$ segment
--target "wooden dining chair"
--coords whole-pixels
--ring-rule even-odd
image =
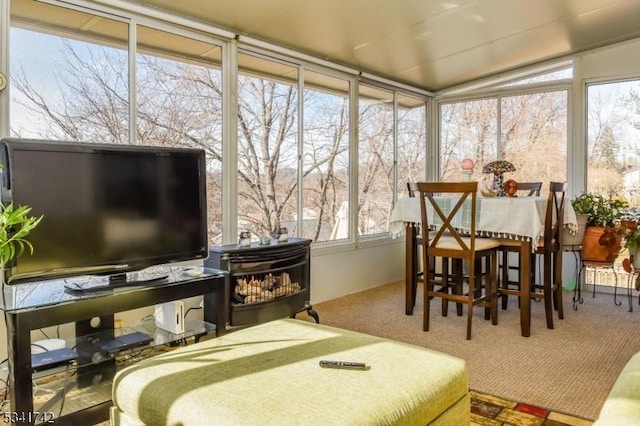
[[[415,245],[417,245],[412,252],[414,257],[411,261],[412,268],[410,272],[406,272],[412,274],[412,292],[413,298],[411,307],[415,307],[417,291],[417,284],[424,281],[424,267],[419,257],[419,253],[422,247],[422,236],[420,232],[420,225],[416,231]],[[451,276],[462,272],[462,266],[455,265],[453,270],[450,269],[448,259],[443,259],[440,270],[436,270],[435,264],[431,264],[427,269],[434,279],[438,278],[442,284],[442,281],[451,285]],[[414,198],[419,192],[418,186],[417,182],[407,182],[407,190],[409,197]],[[443,305],[443,315],[447,314],[446,306]],[[461,306],[458,306],[458,314],[462,315]]]
[[[563,319],[562,280],[562,259],[563,247],[562,242],[564,222],[564,212],[567,186],[567,182],[551,182],[547,199],[544,222],[544,234],[534,249],[533,254],[542,256],[543,264],[539,282],[532,281],[530,298],[544,300],[547,327],[553,330],[553,310],[557,310],[559,319]],[[520,246],[516,240],[503,239],[503,249],[512,249]],[[501,286],[499,290],[501,294],[521,295],[519,289],[505,288]]]
[[[520,264],[520,258],[518,254],[515,259],[509,259],[513,257],[510,253],[519,253],[519,248],[515,247],[505,246],[501,252],[501,257],[499,265],[500,277],[499,287],[508,289],[511,286],[519,287],[519,281],[510,280],[510,273],[515,273],[519,278]],[[542,182],[518,182],[516,190],[518,196],[540,196],[540,192],[542,188]],[[504,292],[499,295],[501,302],[502,309],[506,309],[508,304],[508,293]],[[532,278],[535,276],[534,257],[532,253]],[[516,263],[511,263],[510,260],[516,260]]]
[[[455,265],[461,265],[465,260],[469,266],[470,272],[464,277],[467,284],[466,292],[461,290],[463,278],[461,271],[455,274],[456,288],[451,287],[449,280],[438,279],[434,274],[423,275],[424,285],[424,306],[423,331],[429,331],[430,304],[431,298],[442,298],[443,307],[450,302],[467,306],[467,328],[466,339],[471,339],[473,309],[476,305],[485,307],[485,318],[489,315],[493,324],[497,324],[497,252],[501,243],[496,239],[476,237],[477,182],[417,182],[421,208],[421,223],[420,230],[423,265],[435,264],[436,260],[453,260]],[[479,266],[484,260],[485,274],[480,274]],[[446,196],[447,202],[439,203],[440,195]],[[455,223],[461,216],[463,222]]]
[[[516,189],[518,195],[531,196],[540,196],[540,192],[542,188],[542,182],[518,182]]]
[[[419,264],[419,250],[422,245],[422,241],[421,236],[419,228],[416,232],[415,244],[416,246],[412,252],[413,254],[413,259],[411,260],[412,270],[407,272],[412,274],[411,280],[413,288],[412,291],[413,298],[412,302],[412,306],[415,307],[417,288],[417,283],[423,281],[423,270]],[[415,197],[419,192],[417,182],[407,182],[407,189],[409,197]]]

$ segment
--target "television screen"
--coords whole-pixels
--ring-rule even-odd
[[[206,199],[205,190],[205,158],[203,150],[144,146],[93,144],[11,139],[5,139],[2,144],[3,180],[2,202],[31,206],[33,216],[45,216],[28,237],[35,249],[32,255],[26,253],[19,257],[7,274],[9,282],[78,275],[121,273],[159,264],[207,257]]]

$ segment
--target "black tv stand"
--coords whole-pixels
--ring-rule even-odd
[[[4,286],[0,307],[6,317],[8,358],[9,371],[7,381],[9,392],[11,413],[24,414],[27,421],[21,424],[31,425],[38,419],[33,419],[34,408],[33,385],[33,370],[31,360],[31,331],[66,323],[75,323],[78,358],[74,383],[77,388],[92,386],[96,375],[108,376],[110,363],[116,371],[115,359],[108,358],[105,362],[94,365],[89,357],[96,351],[85,350],[82,342],[88,342],[87,336],[103,333],[110,336],[114,334],[114,314],[121,312],[187,298],[210,294],[204,306],[206,316],[215,320],[215,334],[220,335],[226,332],[227,307],[224,303],[228,277],[226,272],[211,268],[202,268],[202,273],[196,276],[183,267],[169,266],[149,269],[150,276],[165,276],[164,280],[154,281],[152,286],[148,281],[136,286],[112,287],[110,291],[90,291],[78,292],[64,291],[66,279],[32,282]],[[93,404],[89,403],[82,408],[70,410],[55,418],[55,425],[95,424],[108,420],[111,400]],[[95,328],[91,323],[95,317],[100,319],[100,329]],[[44,403],[36,408],[40,410],[49,410],[50,404]],[[78,280],[89,281],[92,277],[78,277]],[[144,274],[139,274],[138,279],[146,278]],[[220,303],[210,303],[215,299]],[[107,276],[101,278],[108,282]],[[67,391],[66,385],[63,394]]]

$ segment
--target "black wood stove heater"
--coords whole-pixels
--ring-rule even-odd
[[[310,304],[310,239],[290,238],[286,241],[271,240],[269,244],[253,243],[245,248],[236,244],[216,246],[209,249],[209,256],[205,262],[205,266],[226,271],[230,274],[225,293],[229,326],[241,326],[261,323],[284,317],[294,317],[297,313],[305,311],[319,323],[319,317]],[[205,296],[205,306],[216,306],[216,300],[210,299],[221,296],[211,295]],[[205,321],[211,321],[206,315],[208,309],[205,309]]]

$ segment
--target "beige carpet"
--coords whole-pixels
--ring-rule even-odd
[[[430,332],[422,332],[423,307],[420,294],[413,316],[404,314],[404,283],[395,283],[314,305],[321,323],[370,334],[394,339],[434,349],[463,358],[468,362],[470,374],[470,387],[475,390],[592,420],[596,419],[600,409],[615,379],[632,354],[640,351],[640,305],[634,296],[634,312],[628,312],[627,298],[621,306],[615,306],[611,294],[585,294],[584,302],[575,312],[572,308],[572,293],[564,292],[565,320],[555,319],[555,329],[546,329],[543,303],[532,303],[532,337],[521,337],[517,302],[512,297],[508,311],[499,310],[499,324],[495,326],[484,320],[484,311],[480,307],[474,310],[472,341],[465,340],[466,313],[461,317],[455,316],[455,307],[451,305],[448,317],[440,317],[440,300],[433,301]],[[304,313],[297,318],[308,319]]]

